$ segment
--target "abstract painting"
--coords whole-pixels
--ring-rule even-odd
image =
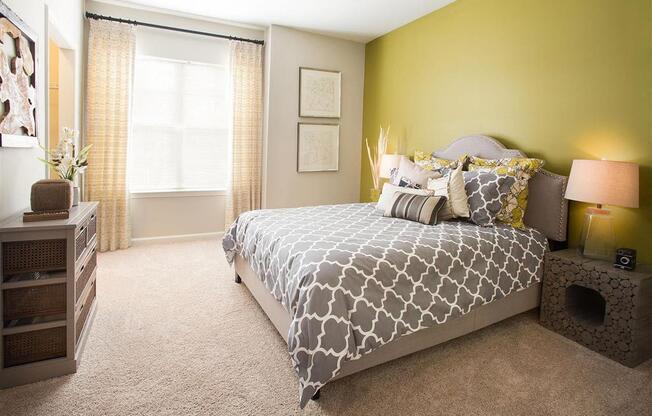
[[[301,67],[300,72],[299,117],[313,117],[336,118],[340,118],[341,88],[341,72],[315,69]]]
[[[298,123],[298,147],[297,172],[337,171],[339,167],[339,125],[335,124],[326,124]]]
[[[6,5],[0,1],[0,147],[31,147],[37,143],[37,130],[36,111],[37,107],[36,72],[37,68],[36,55],[36,37],[33,31],[13,12]]]

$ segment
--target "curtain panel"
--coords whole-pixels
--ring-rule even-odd
[[[230,41],[230,67],[232,91],[232,139],[230,159],[231,171],[228,183],[225,210],[225,225],[227,230],[238,215],[243,212],[261,208],[262,160],[263,65],[263,46],[254,43],[238,41]]]
[[[129,247],[130,237],[127,179],[127,159],[130,107],[135,49],[135,26],[126,24],[91,19],[88,46],[87,86],[86,101],[86,144],[92,144],[88,159],[88,166],[85,176],[85,199],[92,201],[99,201],[98,218],[98,246],[100,251],[109,251]]]

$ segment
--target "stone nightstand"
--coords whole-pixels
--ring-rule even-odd
[[[546,253],[540,315],[540,324],[612,359],[630,367],[634,367],[652,356],[652,270],[641,265],[633,272],[617,269],[607,262],[588,259],[579,255],[576,250],[571,249]]]

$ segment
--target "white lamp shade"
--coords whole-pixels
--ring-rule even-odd
[[[389,178],[393,168],[398,168],[401,160],[404,156],[397,154],[384,154],[381,161],[379,176],[382,178]]]
[[[600,160],[573,160],[571,171],[565,195],[566,199],[577,201],[599,204],[612,205],[633,208],[639,208],[639,166],[634,163]]]

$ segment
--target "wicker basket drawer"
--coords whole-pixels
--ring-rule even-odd
[[[4,321],[9,321],[19,319],[50,316],[60,314],[65,314],[66,310],[66,283],[10,289],[3,290],[3,317]]]
[[[24,241],[14,241],[2,243],[3,273],[6,276],[14,274],[30,272],[40,272],[60,270],[66,270],[66,239],[48,239],[46,240]]]
[[[95,236],[96,235],[97,225],[97,216],[96,212],[93,212],[88,221],[87,230],[87,244],[89,244]]]
[[[79,260],[87,245],[87,226],[85,223],[78,231],[75,240],[75,260]]]
[[[94,279],[91,283],[91,287],[89,292],[84,302],[80,306],[80,311],[75,323],[76,341],[79,341],[82,332],[85,325],[91,309],[94,300],[96,296],[96,282]]]
[[[76,282],[76,286],[75,291],[76,292],[75,301],[78,302],[88,282],[96,268],[97,260],[97,249],[95,246],[92,251],[88,257],[86,264],[81,267],[79,271],[79,276]]]
[[[4,367],[9,367],[37,361],[62,357],[66,356],[66,327],[62,326],[53,328],[7,335],[4,336]]]

